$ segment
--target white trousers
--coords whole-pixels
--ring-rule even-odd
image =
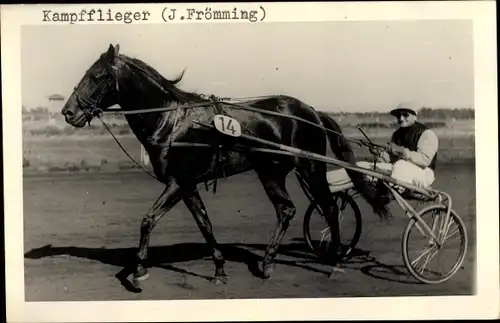
[[[412,163],[405,160],[397,160],[394,164],[388,163],[377,163],[376,165],[377,171],[384,173],[388,175],[397,180],[411,184],[418,187],[424,188],[428,188],[434,183],[435,179],[433,170],[428,167],[424,169]],[[357,162],[358,166],[369,169],[373,169],[373,162]]]
[[[423,169],[410,162],[404,160],[400,160],[393,164],[389,163],[376,163],[376,171],[386,174],[397,180],[408,183],[421,188],[429,188],[434,182],[434,172],[429,168]],[[345,169],[341,167],[341,169],[334,170],[327,172],[326,177],[332,191],[337,191],[352,187],[352,183]],[[373,162],[360,161],[357,162],[357,166],[368,169],[373,169]]]

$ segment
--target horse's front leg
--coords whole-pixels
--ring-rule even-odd
[[[218,244],[213,233],[212,226],[203,202],[198,192],[196,190],[192,195],[184,197],[184,202],[194,218],[212,253],[212,258],[215,265],[215,274],[212,281],[216,284],[225,283],[227,282],[227,276],[224,270],[224,265],[225,261],[221,252],[219,249]]]
[[[149,245],[150,236],[153,229],[161,218],[173,207],[181,200],[180,188],[176,181],[172,178],[167,182],[168,184],[153,206],[144,217],[141,224],[140,235],[141,233],[139,248],[137,255],[137,262],[134,274],[133,275],[134,280],[143,280],[149,277],[147,270],[144,267],[144,261],[147,257],[147,253]]]

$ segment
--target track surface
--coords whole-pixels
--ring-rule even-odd
[[[274,210],[253,172],[220,181],[216,196],[211,191],[202,193],[217,238],[223,249],[229,281],[226,285],[214,285],[207,280],[213,275],[214,266],[204,240],[189,212],[183,204],[179,204],[163,218],[153,232],[149,256],[153,267],[149,269],[151,277],[142,284],[143,293],[132,293],[126,290],[114,276],[136,252],[139,239],[139,227],[143,215],[155,201],[163,187],[141,172],[42,176],[24,176],[24,215],[25,289],[27,301],[62,301],[168,299],[267,298],[371,296],[441,295],[472,294],[474,289],[473,272],[475,257],[475,189],[474,165],[468,164],[442,165],[437,172],[438,187],[451,194],[455,208],[466,224],[469,236],[468,254],[463,268],[448,282],[438,285],[417,284],[403,266],[401,248],[402,234],[407,221],[396,204],[393,208],[394,220],[388,224],[380,222],[361,199],[357,199],[363,214],[363,232],[357,248],[370,252],[370,257],[353,258],[346,266],[346,272],[332,280],[328,279],[329,267],[316,262],[303,241],[301,227],[307,202],[294,177],[289,175],[288,183],[289,191],[297,207],[297,214],[285,236],[277,260],[277,267],[271,279],[264,281],[251,273],[262,256],[276,222]]]

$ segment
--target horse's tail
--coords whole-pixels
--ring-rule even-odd
[[[340,127],[331,117],[324,113],[318,112],[320,118],[325,128],[326,128],[332,131],[327,131],[327,133],[331,148],[334,154],[341,160],[356,166],[356,160],[355,155],[348,141],[344,136]],[[368,182],[364,174],[351,170],[345,169],[354,185],[355,189],[364,197],[381,219],[387,218],[389,215],[389,211],[386,205],[380,203],[377,198],[376,188]]]

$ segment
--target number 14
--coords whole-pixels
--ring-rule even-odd
[[[241,134],[241,126],[238,121],[230,117],[223,115],[216,115],[214,119],[214,123],[217,130],[227,135],[228,135],[235,137],[239,137]]]

